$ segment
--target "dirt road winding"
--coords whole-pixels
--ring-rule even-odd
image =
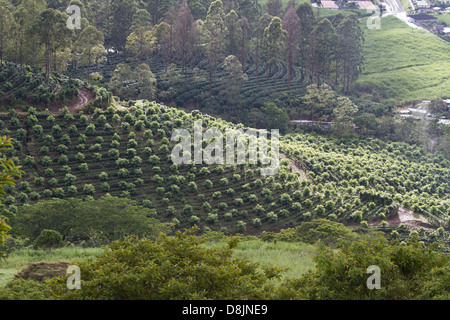
[[[64,105],[65,104],[58,103],[60,104],[51,105],[49,109],[50,114],[51,113],[58,113],[60,109],[67,105],[68,108],[70,113],[75,113],[78,109],[83,107],[87,105],[90,101],[94,100],[94,95],[88,90],[84,88],[80,88],[78,91],[78,96],[74,101]]]

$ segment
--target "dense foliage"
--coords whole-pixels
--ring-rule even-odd
[[[83,273],[83,284],[80,290],[67,290],[65,279],[55,280],[51,285],[52,292],[58,299],[133,300],[149,299],[160,300],[170,300],[174,299],[187,300],[211,299],[215,300],[268,299],[274,287],[269,284],[269,280],[278,276],[280,271],[275,268],[260,265],[233,256],[233,249],[237,244],[237,239],[231,238],[228,246],[224,248],[204,249],[201,245],[202,241],[191,230],[183,233],[178,232],[172,238],[162,234],[155,242],[149,240],[130,238],[120,242],[115,242],[108,246],[107,250],[96,259],[85,261],[78,264]]]
[[[140,206],[136,203],[128,199],[112,197],[105,197],[95,200],[85,200],[72,198],[41,201],[31,206],[23,206],[9,219],[14,227],[13,232],[14,237],[31,239],[37,247],[50,247],[61,246],[64,239],[74,243],[92,246],[97,246],[121,239],[131,234],[138,236],[155,237],[161,232],[169,230],[168,226],[163,225],[154,219],[150,218],[151,210]]]
[[[298,279],[288,280],[285,286],[281,289],[280,298],[284,299],[341,300],[357,300],[376,299],[395,300],[399,299],[408,300],[448,299],[448,280],[449,256],[424,246],[414,238],[411,242],[394,243],[390,244],[385,238],[379,238],[371,241],[362,240],[345,243],[340,251],[335,251],[323,246],[316,259],[317,269]],[[374,265],[380,267],[380,289],[369,289],[366,283],[372,272],[365,272],[369,267]]]

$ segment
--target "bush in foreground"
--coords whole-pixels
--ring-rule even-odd
[[[315,260],[316,269],[297,279],[290,279],[280,286],[278,298],[283,299],[329,300],[411,300],[450,299],[449,269],[450,255],[438,251],[434,248],[426,247],[414,238],[408,242],[391,242],[382,237],[371,240],[346,241],[338,251],[322,245]],[[369,289],[367,285],[368,278],[373,274],[367,272],[368,266],[378,266],[380,270],[380,289]]]
[[[238,243],[237,238],[231,238],[227,247],[221,248],[206,249],[201,245],[203,241],[195,235],[196,229],[191,229],[184,232],[177,232],[172,238],[163,234],[155,241],[130,237],[122,241],[116,241],[109,245],[104,252],[96,258],[77,263],[81,270],[83,277],[82,285],[80,290],[67,290],[66,279],[52,279],[49,286],[57,299],[88,299],[101,300],[105,299],[124,300],[169,300],[173,299],[190,300],[206,299],[223,300],[265,299],[269,298],[274,289],[273,285],[269,284],[269,280],[280,276],[280,270],[270,267],[261,267],[257,264],[233,256],[233,250]]]

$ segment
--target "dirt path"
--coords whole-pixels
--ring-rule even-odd
[[[94,96],[93,96],[92,92],[91,92],[84,88],[80,88],[78,91],[78,96],[75,101],[68,104],[67,106],[69,110],[70,113],[75,113],[78,109],[83,107],[89,103],[90,101],[94,100]],[[63,106],[63,105],[59,103],[60,104],[51,105],[49,109],[50,114],[51,113],[58,113],[59,111]]]
[[[290,167],[291,167],[293,172],[299,173],[300,175],[298,179],[301,180],[308,179],[307,172],[307,171],[303,169],[300,165],[293,160],[289,158],[285,155],[284,154],[280,154],[280,158],[283,159],[288,159],[290,163]]]

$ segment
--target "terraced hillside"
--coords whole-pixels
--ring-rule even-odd
[[[410,208],[425,217],[430,227],[448,226],[450,166],[444,158],[425,153],[420,149],[401,144],[387,144],[380,141],[343,143],[311,135],[293,135],[282,137],[280,146],[281,156],[280,167],[276,176],[261,176],[258,164],[234,165],[175,165],[170,154],[176,142],[169,141],[175,128],[192,129],[194,121],[202,121],[204,129],[212,126],[221,129],[242,127],[198,113],[189,113],[152,102],[136,101],[129,109],[117,110],[111,107],[106,110],[96,109],[90,114],[71,114],[66,107],[58,114],[38,112],[32,107],[25,113],[18,114],[13,111],[0,115],[1,134],[13,137],[15,148],[6,155],[14,157],[16,162],[23,165],[27,175],[15,187],[7,186],[6,207],[15,212],[18,206],[34,203],[42,199],[73,197],[100,197],[108,194],[132,199],[153,210],[151,216],[183,228],[196,224],[203,228],[231,233],[239,232],[258,233],[264,230],[273,231],[297,225],[302,221],[320,217],[352,224],[364,221],[378,225],[380,221],[394,218],[400,207]]]

